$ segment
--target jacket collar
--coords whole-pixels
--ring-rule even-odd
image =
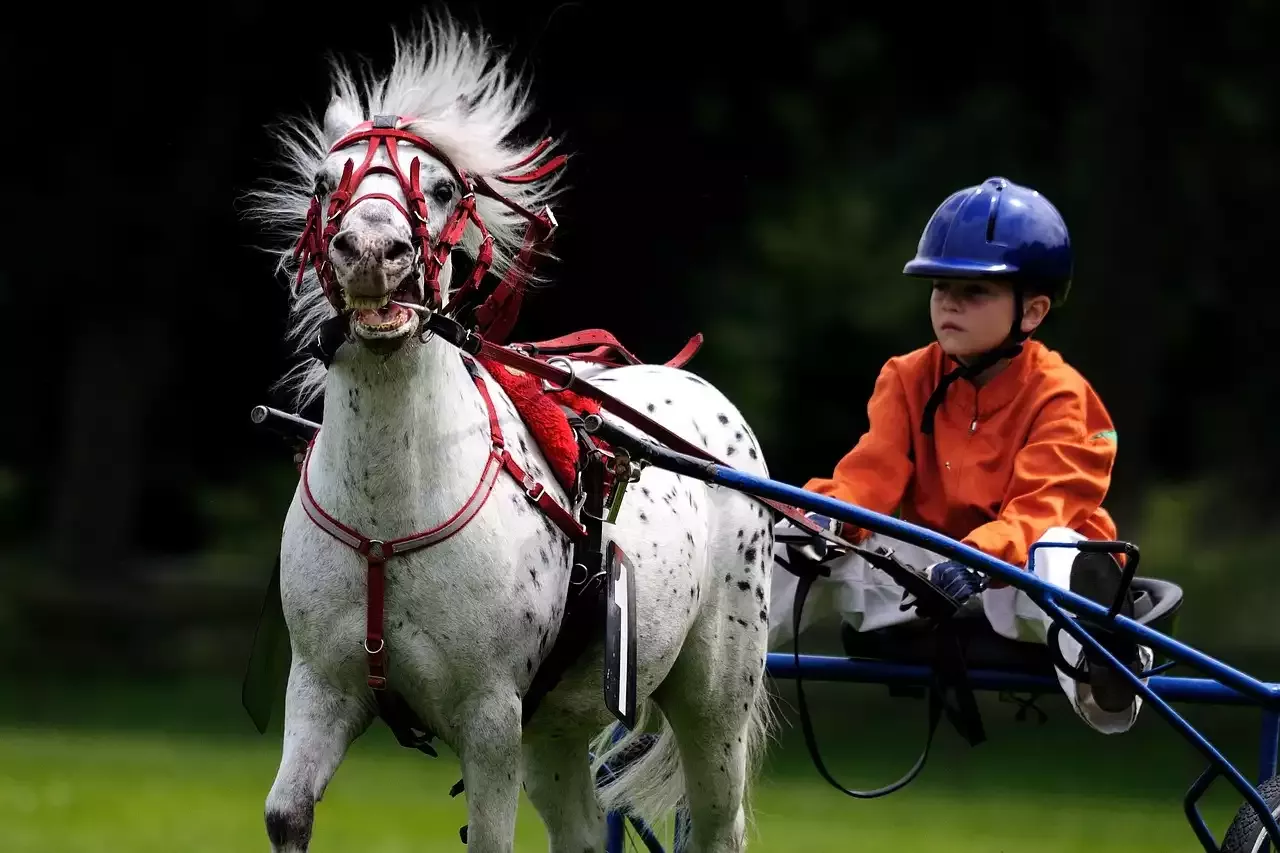
[[[955,408],[967,417],[990,415],[1012,402],[1025,386],[1025,382],[1042,352],[1045,345],[1035,340],[1027,340],[1023,345],[1021,352],[1011,360],[1004,369],[979,388],[967,379],[958,380],[949,388],[943,405],[947,408]],[[939,361],[938,380],[943,375],[961,366],[956,360],[943,353]]]

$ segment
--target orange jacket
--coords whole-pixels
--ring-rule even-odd
[[[1051,526],[1068,527],[1091,539],[1116,539],[1115,522],[1101,506],[1108,489],[1117,447],[1113,422],[1091,385],[1056,353],[1037,341],[1029,341],[1007,367],[979,389],[964,379],[953,382],[936,412],[932,437],[919,431],[924,407],[943,375],[958,366],[935,343],[888,361],[879,374],[868,406],[869,429],[835,467],[832,478],[813,478],[804,487],[886,515],[899,509],[903,520],[932,529],[1018,567],[1025,566],[1029,547]],[[866,530],[850,534],[858,541],[866,538]]]

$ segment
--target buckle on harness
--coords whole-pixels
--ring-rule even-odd
[[[545,491],[545,487],[541,482],[534,480],[531,475],[526,474],[522,483],[525,490],[526,497],[532,502],[536,503]]]
[[[367,551],[367,556],[371,559],[378,562],[384,561],[390,555],[386,553],[386,544],[380,540],[374,539],[369,541]]]

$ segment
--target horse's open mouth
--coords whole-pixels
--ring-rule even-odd
[[[346,302],[351,309],[352,331],[359,337],[370,341],[399,339],[411,335],[417,325],[417,316],[415,312],[396,303],[422,304],[422,289],[417,275],[409,275],[392,294],[375,297],[363,297],[346,294]]]

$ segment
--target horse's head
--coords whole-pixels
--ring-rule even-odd
[[[514,138],[529,112],[523,81],[512,76],[481,34],[460,30],[452,21],[429,21],[408,39],[398,40],[390,73],[361,85],[341,64],[335,68],[332,99],[321,122],[293,122],[280,137],[293,178],[256,193],[255,215],[287,236],[281,264],[294,274],[291,335],[305,349],[326,321],[338,314],[348,315],[351,339],[362,347],[384,353],[400,350],[420,326],[419,310],[454,312],[460,306],[476,307],[486,293],[485,274],[506,277],[518,288],[531,278],[530,256],[544,250],[525,239],[531,234],[545,235],[553,222],[546,206],[555,194],[559,168],[565,157],[551,154],[551,140],[529,143]],[[299,367],[298,397],[303,404],[320,390],[325,372],[321,365]],[[451,256],[459,250],[471,259],[467,280],[454,283]]]
[[[447,279],[450,253],[469,224],[477,222],[472,182],[425,137],[415,132],[412,118],[379,115],[363,121],[337,99],[328,108],[324,122],[326,134],[337,140],[317,170],[309,218],[298,247],[316,267],[325,294],[338,311],[350,310],[350,328],[356,340],[381,352],[392,351],[411,336],[418,326],[417,312],[408,306],[441,307],[442,275]]]

